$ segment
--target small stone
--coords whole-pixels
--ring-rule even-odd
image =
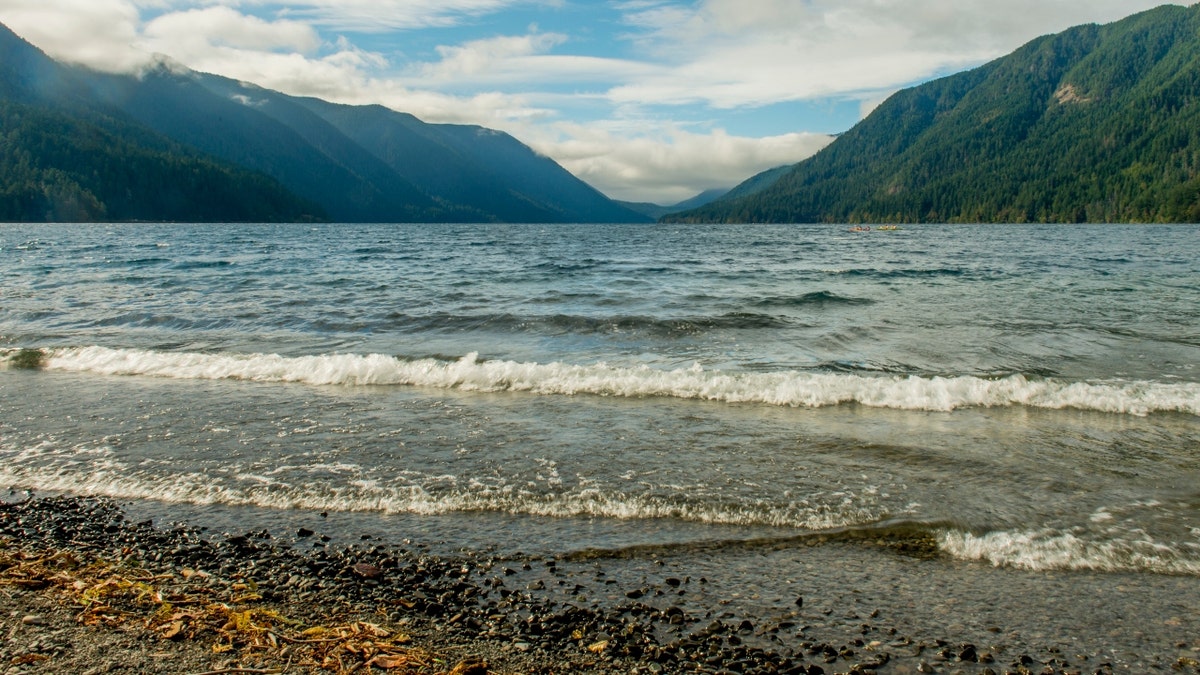
[[[309,537],[316,533],[312,530],[307,528],[301,527],[297,531],[296,536],[300,538],[304,538]]]
[[[27,615],[22,618],[22,624],[26,625],[30,625],[41,626],[46,625],[45,619],[40,616],[36,615]]]
[[[376,566],[366,563],[357,563],[350,568],[356,574],[362,577],[369,579],[377,578],[382,574],[382,570]]]

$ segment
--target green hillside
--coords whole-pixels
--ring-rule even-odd
[[[130,220],[291,221],[321,219],[326,216],[319,206],[296,196],[268,176],[209,158],[109,110],[90,105],[77,72],[57,64],[0,25],[0,221],[69,221]]]
[[[690,222],[1189,222],[1200,220],[1200,7],[1164,6],[1106,26],[1087,25],[1035,40],[1014,53],[979,68],[899,92],[820,153],[798,165],[771,186],[750,196],[728,198],[663,220]]]
[[[345,106],[291,96],[214,75],[200,74],[164,61],[136,76],[101,73],[59,64],[0,25],[0,103],[5,104],[0,131],[5,156],[0,157],[0,220],[159,220],[216,221],[333,219],[342,222],[646,222],[652,219],[618,205],[558,165],[507,134],[472,126],[430,124],[379,106]]]
[[[117,120],[67,115],[28,105],[0,101],[0,222],[78,222],[142,220],[171,221],[262,222],[309,220],[323,217],[320,207],[297,198],[267,176],[201,158],[166,141],[146,142],[145,132]]]

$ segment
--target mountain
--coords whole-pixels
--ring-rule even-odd
[[[673,205],[660,205],[655,203],[618,201],[617,203],[627,208],[655,219],[661,218],[666,215],[697,208],[710,203],[722,197],[728,193],[728,188],[716,188],[714,189],[706,190],[692,197]]]
[[[96,221],[105,220],[290,221],[322,219],[325,215],[319,206],[295,195],[266,175],[214,160],[109,111],[90,107],[77,95],[79,82],[72,71],[63,68],[0,25],[0,221]]]
[[[312,98],[294,100],[356,143],[365,148],[398,175],[414,183],[444,202],[462,205],[488,218],[511,222],[635,222],[648,220],[611,200],[546,157],[536,153],[508,134],[477,126],[424,123],[413,116],[380,106],[356,106],[338,105]]]
[[[169,163],[181,157],[271,194],[239,195],[213,187],[207,201],[228,206],[263,204],[256,210],[227,214],[194,198],[174,200],[172,209],[152,208],[151,196],[138,193],[132,201],[145,207],[134,210],[110,207],[113,196],[92,194],[103,208],[72,209],[82,218],[191,220],[322,219],[349,222],[647,222],[651,219],[622,207],[507,134],[473,126],[425,124],[414,117],[378,106],[343,106],[309,98],[295,97],[213,75],[197,73],[163,59],[135,76],[107,74],[57,64],[0,25],[0,102],[25,106],[85,129],[71,138],[86,136],[98,119],[117,141],[122,161],[102,157],[106,143],[81,144],[79,152],[43,157],[26,133],[22,150],[40,167],[74,177],[81,196],[93,190],[77,177],[93,175],[95,162],[114,167],[142,153]],[[139,168],[145,182],[169,186],[171,172],[151,162]],[[23,220],[54,211],[12,207],[0,213],[25,214]],[[120,185],[108,179],[101,190],[120,192]],[[285,195],[295,203],[284,209],[280,195]]]
[[[748,196],[731,195],[699,209],[665,217],[668,221],[701,222],[1192,222],[1200,220],[1200,7],[1163,6],[1106,26],[1086,25],[1034,40],[1012,54],[981,67],[901,91],[817,155],[797,165],[765,189]]]

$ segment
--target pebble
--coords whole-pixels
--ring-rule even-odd
[[[203,568],[207,574],[191,573],[189,583],[213,583],[238,577],[257,579],[261,591],[275,593],[285,602],[313,604],[319,602],[380,609],[391,623],[434,630],[453,642],[492,640],[515,657],[551,664],[587,657],[607,672],[732,672],[756,675],[771,673],[822,675],[826,672],[872,673],[886,666],[889,673],[938,672],[930,662],[937,658],[953,668],[1002,660],[1038,673],[1045,666],[1030,656],[962,642],[914,640],[879,621],[880,611],[870,611],[871,624],[863,623],[856,612],[870,608],[836,607],[838,619],[825,607],[812,612],[829,618],[802,615],[804,597],[796,596],[793,611],[781,616],[748,618],[723,609],[722,598],[711,598],[712,616],[690,614],[692,604],[676,605],[663,590],[689,588],[689,595],[711,593],[719,585],[703,577],[661,576],[662,582],[634,581],[623,587],[598,568],[570,573],[571,563],[545,559],[544,572],[535,571],[529,562],[493,559],[478,553],[452,559],[372,543],[294,550],[273,542],[266,531],[216,536],[182,526],[160,529],[126,522],[120,508],[110,500],[53,496],[0,506],[0,535],[50,547],[77,547],[150,563],[160,571]],[[577,581],[593,576],[608,601],[581,595],[585,587]],[[455,666],[454,675],[485,675],[490,672],[484,663]],[[44,625],[41,617],[31,614],[20,619],[25,626]],[[314,537],[314,531],[299,527],[296,537]],[[537,577],[548,572],[558,584]],[[543,672],[571,670],[547,667]],[[840,630],[842,638],[830,640]]]

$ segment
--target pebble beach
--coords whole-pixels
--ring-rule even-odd
[[[830,568],[807,581],[831,585],[816,594],[797,595],[790,611],[755,617],[741,610],[738,597],[720,598],[720,570],[680,570],[664,552],[648,551],[641,561],[587,558],[499,558],[482,553],[451,556],[423,553],[421,543],[364,542],[324,545],[317,531],[214,533],[193,525],[132,522],[112,500],[59,496],[26,498],[0,506],[3,563],[0,598],[5,639],[0,657],[4,673],[315,673],[336,672],[487,673],[1082,673],[1199,672],[1200,642],[1194,611],[1161,620],[1161,626],[1113,626],[1128,634],[1089,635],[1072,646],[1040,632],[1055,625],[1040,597],[1016,598],[1029,612],[1022,626],[983,626],[984,642],[970,623],[989,614],[953,618],[935,608],[905,607],[917,594],[884,577],[895,590],[890,600],[868,584],[846,589],[842,571]],[[828,541],[801,548],[824,555],[855,549],[866,567],[878,556],[914,568],[940,564],[937,551],[897,534],[872,541]],[[1035,584],[1068,616],[1092,601],[1113,602],[1116,596],[1056,598],[1053,578]],[[1139,592],[1151,603],[1162,593],[1186,592],[1188,579],[1164,576]],[[963,595],[954,578],[939,574],[947,600]],[[744,553],[767,565],[778,551],[748,550]],[[1103,587],[1121,586],[1120,575],[1100,575]],[[1112,608],[1117,615],[1146,603]],[[637,575],[646,568],[659,570],[660,576]],[[945,622],[940,634],[928,629],[940,620]]]

